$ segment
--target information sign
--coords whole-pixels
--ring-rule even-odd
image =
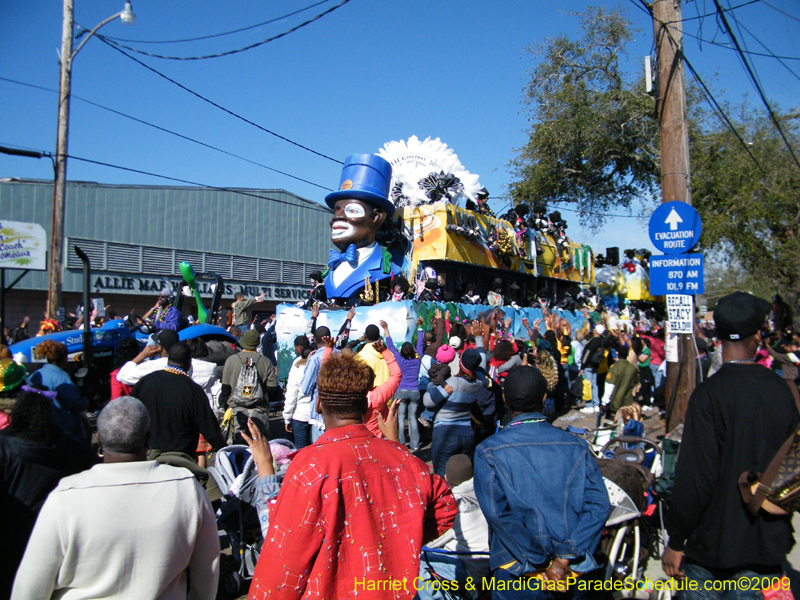
[[[655,296],[670,294],[702,294],[704,290],[703,265],[703,254],[687,254],[683,255],[650,256],[650,293]]]

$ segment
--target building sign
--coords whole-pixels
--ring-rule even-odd
[[[47,269],[46,263],[47,241],[46,233],[40,224],[0,220],[0,268],[34,270],[42,271]]]
[[[155,278],[135,275],[121,275],[93,274],[91,288],[97,292],[137,295],[157,295],[166,284],[172,289],[175,294],[179,294],[185,284],[182,280],[174,279]],[[233,298],[236,293],[240,292],[248,296],[266,295],[265,301],[290,302],[297,302],[306,298],[311,287],[297,285],[237,282],[225,282],[222,297],[227,298]],[[213,295],[215,285],[212,281],[197,279],[198,291],[202,297],[209,297]]]

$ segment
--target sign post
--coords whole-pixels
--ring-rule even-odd
[[[666,295],[668,316],[666,345],[673,351],[667,353],[668,370],[667,385],[667,432],[682,422],[689,396],[695,384],[691,335],[694,331],[694,295],[704,293],[703,255],[687,253],[699,242],[702,231],[702,224],[698,212],[687,202],[673,201],[664,203],[654,211],[649,223],[649,236],[655,247],[665,253],[650,258],[650,294],[655,295]],[[679,364],[676,376],[672,370]]]

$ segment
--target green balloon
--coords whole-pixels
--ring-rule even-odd
[[[179,269],[184,280],[192,292],[198,308],[198,323],[208,323],[208,314],[203,302],[197,289],[196,277],[192,267],[189,263],[184,261],[179,264]]]

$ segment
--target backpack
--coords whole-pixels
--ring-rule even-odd
[[[244,360],[241,354],[237,355],[242,363],[242,367],[236,384],[231,396],[230,401],[234,406],[248,408],[261,404],[264,398],[264,391],[262,387],[257,367],[259,360],[266,360],[263,356],[257,355],[255,359],[249,357]]]

